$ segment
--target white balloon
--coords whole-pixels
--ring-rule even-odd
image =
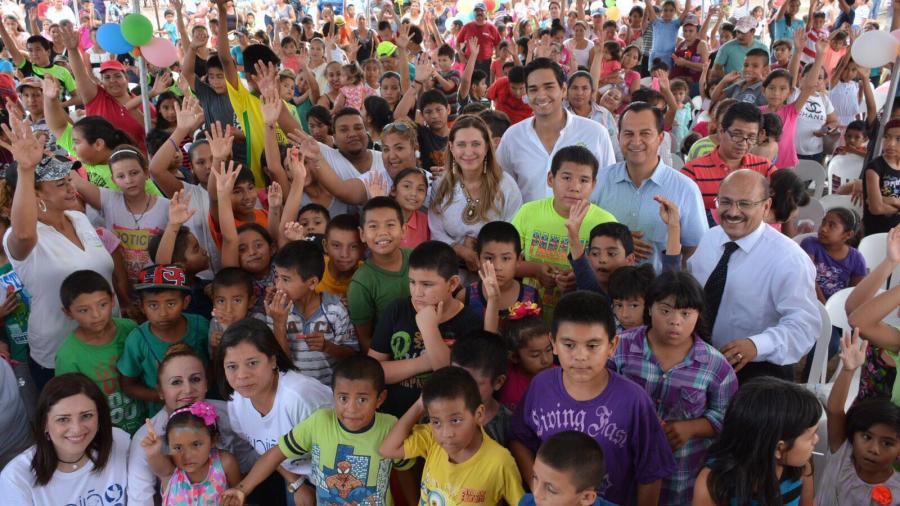
[[[851,54],[855,62],[861,66],[867,68],[875,68],[880,67],[894,61],[897,54],[896,49],[898,42],[889,32],[880,31],[875,31],[865,32],[856,40],[851,48]]]

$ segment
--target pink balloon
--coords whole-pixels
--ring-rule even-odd
[[[170,40],[158,37],[154,37],[150,42],[140,47],[142,56],[150,63],[158,67],[163,68],[169,67],[177,61],[178,57],[176,48]]]

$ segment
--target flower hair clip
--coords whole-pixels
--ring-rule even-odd
[[[204,401],[199,401],[190,405],[175,410],[170,417],[170,418],[182,412],[188,412],[202,419],[206,426],[212,426],[216,424],[217,415],[215,407]]]
[[[527,303],[517,302],[509,308],[509,314],[507,318],[509,320],[516,320],[531,316],[540,317],[541,313],[541,307],[537,304],[533,302],[525,302]]]

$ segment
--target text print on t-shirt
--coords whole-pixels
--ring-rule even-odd
[[[420,332],[416,331],[414,337],[411,337],[409,333],[401,330],[394,333],[391,337],[390,343],[393,360],[404,360],[419,357],[425,351],[424,340]],[[421,389],[428,375],[418,375],[401,381],[399,384],[404,387]],[[443,336],[443,341],[448,347],[452,347],[455,343],[455,336]]]
[[[270,449],[278,446],[277,439],[269,438],[261,439],[249,434],[242,434],[243,438],[252,445],[255,450],[259,455],[263,455]],[[298,466],[301,464],[310,460],[310,456],[306,456],[293,459],[285,459],[294,467]]]
[[[543,438],[545,433],[552,434],[560,431],[573,430],[584,433],[594,438],[601,436],[614,445],[624,449],[627,442],[627,434],[626,430],[619,428],[617,424],[609,422],[612,416],[612,410],[604,405],[597,407],[593,415],[596,419],[586,424],[587,410],[561,409],[558,402],[557,409],[545,411],[543,408],[533,409],[530,415],[538,436]]]
[[[115,483],[108,487],[102,495],[94,489],[89,490],[85,495],[79,497],[75,500],[65,506],[103,506],[107,505],[114,506],[124,506],[125,500],[125,489],[123,485]]]
[[[900,178],[890,175],[883,175],[881,183],[882,190],[882,195],[886,197],[900,196]]]

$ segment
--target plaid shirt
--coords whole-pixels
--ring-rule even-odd
[[[667,371],[663,371],[647,340],[647,326],[641,326],[620,334],[620,342],[612,359],[617,371],[642,386],[656,404],[657,415],[663,420],[672,421],[706,418],[717,433],[721,429],[726,408],[738,385],[734,371],[722,354],[695,334],[693,347],[684,360]],[[713,438],[693,438],[674,452],[677,468],[670,478],[663,481],[660,504],[667,505],[690,504],[695,478],[703,464],[707,449]]]

